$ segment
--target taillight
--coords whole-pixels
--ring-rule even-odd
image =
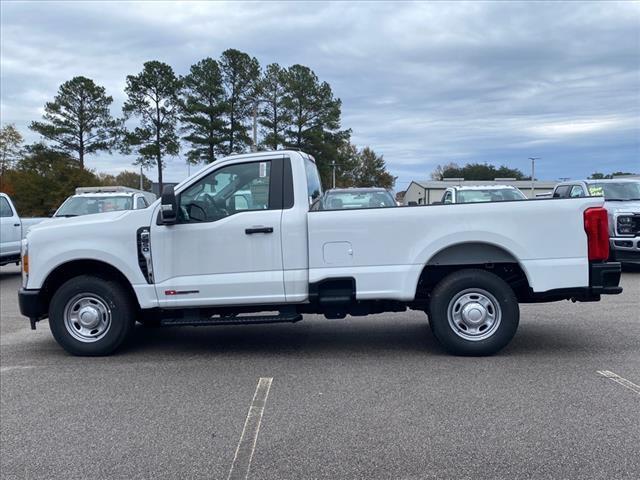
[[[608,215],[606,209],[601,207],[593,207],[585,210],[584,215],[584,228],[587,235],[588,243],[588,259],[591,261],[603,261],[608,259],[609,255]]]

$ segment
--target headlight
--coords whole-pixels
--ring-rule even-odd
[[[634,235],[633,217],[629,215],[622,215],[617,217],[616,227],[618,235]]]

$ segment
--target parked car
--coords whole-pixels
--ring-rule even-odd
[[[332,189],[328,190],[320,197],[316,200],[312,206],[312,210],[330,210],[343,209],[366,208],[395,207],[397,203],[392,193],[383,188],[367,187],[369,188],[352,188]]]
[[[461,203],[491,202],[495,202],[517,200],[526,200],[526,196],[517,188],[509,185],[475,185],[473,186],[453,186],[446,189],[440,203],[444,204]]]
[[[0,266],[12,263],[18,264],[20,260],[21,243],[23,239],[30,227],[43,221],[46,218],[20,218],[10,197],[4,193],[0,193]]]
[[[53,217],[73,217],[84,215],[112,211],[133,210],[146,208],[157,199],[155,194],[127,187],[119,186],[101,186],[99,187],[79,187],[75,189],[75,194],[67,198],[54,214]]]
[[[640,265],[640,180],[630,179],[613,179],[603,180],[585,180],[564,182],[557,185],[553,192],[553,198],[565,198],[604,197],[604,206],[608,212],[608,219],[610,242],[611,259],[622,263]]]
[[[131,335],[135,321],[165,325],[214,325],[298,322],[304,314],[322,314],[331,319],[413,309],[428,312],[429,324],[437,340],[454,355],[491,355],[509,343],[518,328],[520,303],[563,300],[596,301],[604,294],[620,294],[620,263],[607,263],[609,251],[607,215],[602,198],[446,205],[440,207],[343,209],[310,211],[310,202],[323,194],[314,158],[296,150],[235,155],[220,159],[176,186],[165,187],[161,200],[149,208],[66,219],[54,219],[32,228],[23,244],[23,278],[19,298],[20,309],[35,329],[37,321],[47,317],[55,340],[70,353],[78,355],[109,355]],[[240,210],[234,208],[233,196],[240,190],[250,197]],[[541,241],[540,232],[554,236]]]

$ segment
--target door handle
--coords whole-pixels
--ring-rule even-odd
[[[245,233],[248,235],[260,233],[273,233],[273,227],[258,227],[254,228],[249,228],[245,229]]]
[[[14,225],[15,227],[19,227],[22,225],[19,223],[15,223]]]

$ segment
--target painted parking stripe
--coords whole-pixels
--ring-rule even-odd
[[[228,480],[245,480],[248,478],[250,466],[254,452],[265,406],[273,378],[260,378],[250,407],[238,445],[236,449],[232,465],[228,476]]]
[[[597,371],[597,373],[616,382],[621,385],[631,390],[640,395],[640,386],[635,384],[632,382],[618,375],[613,372],[606,370],[601,371]]]
[[[0,367],[0,373],[3,373],[16,370],[23,370],[37,368],[33,366],[2,366],[4,367]]]

